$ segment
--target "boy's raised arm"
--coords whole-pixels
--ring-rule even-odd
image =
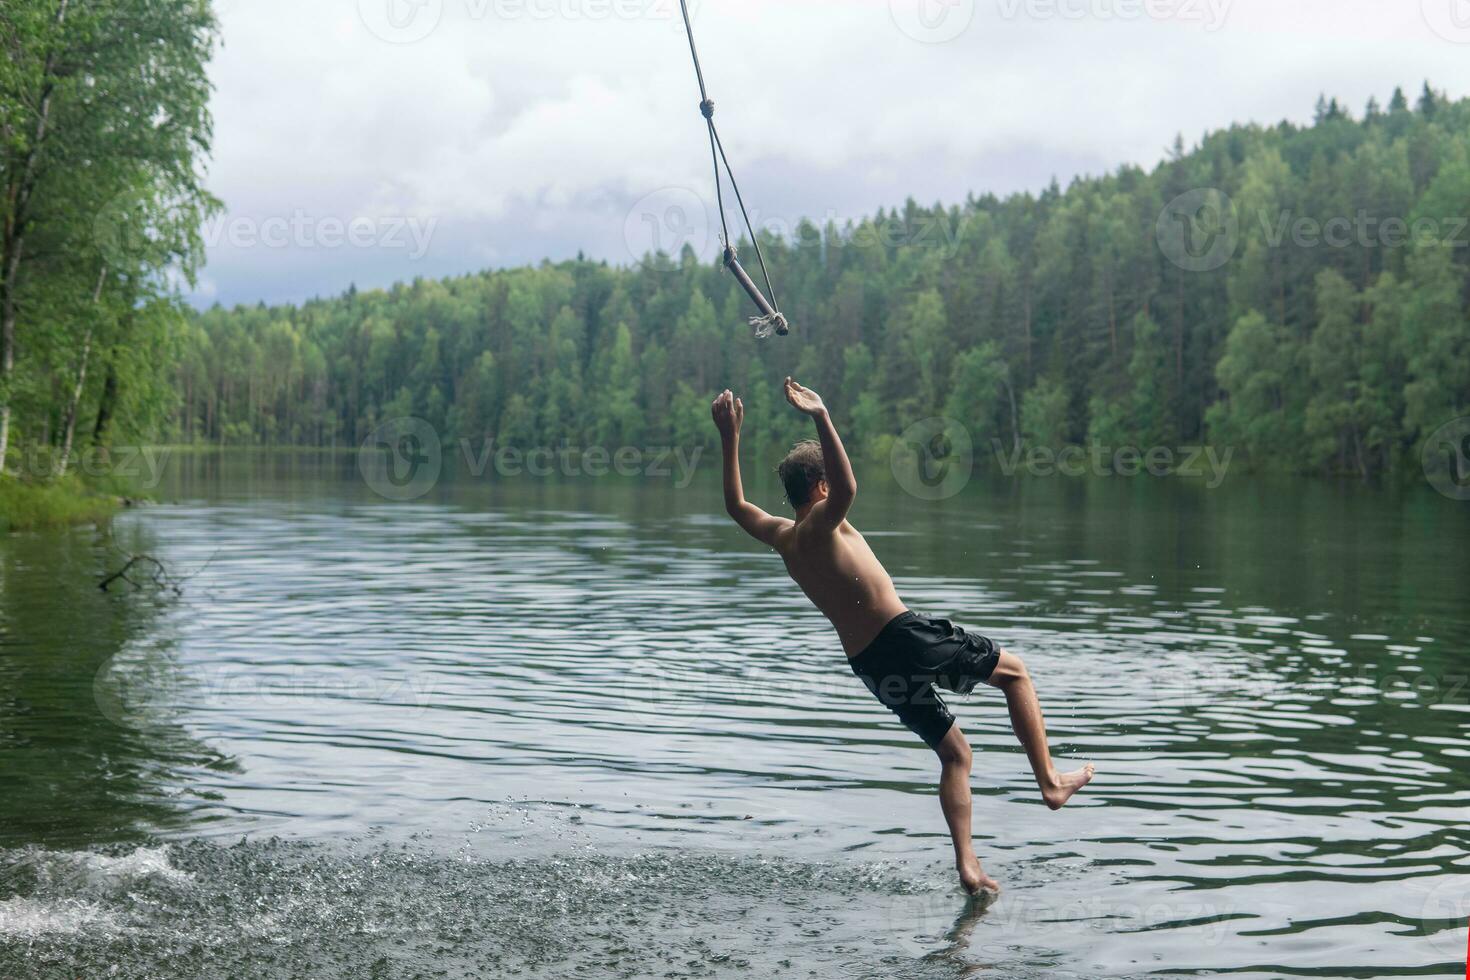
[[[809,519],[817,526],[837,528],[846,518],[857,493],[857,483],[847,454],[824,403],[818,394],[787,377],[785,381],[785,391],[788,402],[799,411],[813,418],[822,449],[828,496],[813,507]]]
[[[743,418],[743,403],[727,389],[716,398],[712,405],[712,415],[722,439],[724,494],[726,510],[733,520],[753,537],[770,546],[774,546],[776,535],[789,521],[772,516],[744,499],[739,463],[739,433]]]

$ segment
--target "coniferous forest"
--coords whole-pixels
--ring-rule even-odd
[[[205,70],[216,32],[206,7],[188,0],[69,5],[26,0],[0,12],[8,58],[0,75],[4,196],[0,450],[59,459],[122,439],[232,446],[356,447],[383,419],[426,418],[447,438],[541,447],[710,443],[709,399],[727,385],[745,397],[752,439],[775,445],[806,431],[780,403],[778,380],[791,373],[824,394],[855,450],[878,458],[908,424],[937,415],[961,421],[979,447],[1228,445],[1250,469],[1371,477],[1416,467],[1425,437],[1470,409],[1470,100],[1453,102],[1430,87],[1352,110],[1324,97],[1311,124],[1237,125],[1187,147],[1181,138],[1163,162],[1008,197],[976,196],[956,205],[910,203],[843,227],[805,224],[762,241],[793,335],[756,342],[744,324],[750,305],[726,271],[689,249],[622,265],[580,259],[358,291],[297,306],[186,309],[178,289],[201,258],[199,223],[217,207],[198,177],[210,137]]]
[[[726,385],[744,395],[750,427],[766,442],[786,441],[805,431],[779,404],[778,381],[790,372],[826,395],[854,447],[878,455],[908,423],[941,414],[965,423],[978,445],[1232,446],[1253,468],[1369,476],[1417,463],[1417,446],[1432,430],[1470,409],[1470,101],[1450,102],[1427,86],[1412,105],[1401,91],[1356,113],[1324,100],[1311,127],[1242,125],[1209,136],[1148,171],[1133,167],[1034,195],[976,196],[957,206],[908,204],[847,227],[800,225],[795,235],[762,241],[794,334],[755,342],[743,324],[749,303],[724,270],[691,254],[657,255],[629,269],[581,260],[361,291],[296,307],[214,309],[191,320],[179,342],[178,407],[167,422],[169,439],[225,444],[356,445],[380,419],[411,415],[427,419],[449,437],[534,446],[709,442],[708,400]]]

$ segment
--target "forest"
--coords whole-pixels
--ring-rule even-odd
[[[1130,167],[1034,195],[976,196],[956,206],[907,204],[842,227],[801,224],[793,235],[761,237],[793,335],[755,342],[744,325],[749,303],[722,268],[685,250],[620,267],[583,259],[363,290],[298,306],[215,308],[192,319],[180,341],[176,407],[162,437],[189,443],[355,447],[382,419],[425,418],[447,438],[525,447],[709,443],[708,401],[727,385],[743,395],[754,438],[775,445],[802,435],[801,420],[779,406],[779,380],[791,373],[825,395],[854,448],[880,458],[908,424],[936,415],[963,422],[978,447],[1228,445],[1252,468],[1370,477],[1417,465],[1419,445],[1435,428],[1470,411],[1470,101],[1453,102],[1426,85],[1413,105],[1401,90],[1355,115],[1333,100],[1320,101],[1313,125],[1240,125],[1207,136],[1191,151],[1181,141],[1153,171]]]
[[[853,449],[881,459],[907,425],[940,415],[962,422],[978,448],[1227,446],[1245,468],[1368,478],[1417,470],[1426,437],[1470,408],[1470,100],[1453,101],[1426,83],[1412,102],[1401,89],[1356,111],[1324,96],[1311,124],[1240,124],[1173,147],[1161,162],[1002,198],[976,192],[960,205],[906,203],[845,225],[804,223],[760,241],[794,333],[756,342],[745,325],[750,303],[722,267],[690,249],[615,263],[584,258],[364,289],[294,305],[189,310],[181,296],[203,258],[200,225],[220,208],[201,176],[211,140],[206,67],[218,37],[208,4],[194,0],[9,0],[0,14],[0,327],[0,455],[12,473],[49,478],[66,471],[78,454],[128,442],[355,449],[382,420],[424,418],[447,439],[533,447],[709,444],[709,400],[727,386],[745,398],[749,439],[770,447],[804,435],[801,419],[780,405],[779,380],[789,373],[824,394]]]
[[[200,225],[219,205],[204,187],[203,168],[211,138],[206,69],[218,39],[210,4],[198,0],[5,0],[0,10],[0,237],[0,457],[9,472],[34,482],[65,474],[82,453],[161,436],[177,414],[177,356],[188,333],[189,313],[179,296],[203,257]]]

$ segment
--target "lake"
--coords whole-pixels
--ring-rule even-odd
[[[156,506],[124,513],[112,526],[0,539],[0,977],[801,977],[1464,976],[1470,905],[1470,507],[1421,488],[1390,490],[1309,481],[978,477],[946,501],[919,500],[882,474],[866,475],[854,515],[912,606],[977,628],[1029,662],[1060,766],[1094,761],[1098,778],[1061,813],[1043,807],[996,690],[949,700],[974,745],[976,851],[1006,891],[989,909],[970,908],[957,890],[931,753],[861,687],[824,620],[785,577],[781,563],[725,520],[712,456],[691,476],[447,476],[421,497],[396,503],[373,491],[351,456],[198,453],[170,459]],[[104,593],[97,583],[140,552],[162,560],[177,594],[144,562]],[[780,493],[757,481],[751,497],[774,509]]]

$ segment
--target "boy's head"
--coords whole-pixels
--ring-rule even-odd
[[[784,487],[788,501],[798,511],[809,503],[822,499],[827,495],[823,451],[821,445],[817,441],[806,440],[796,444],[778,466],[777,473]]]

